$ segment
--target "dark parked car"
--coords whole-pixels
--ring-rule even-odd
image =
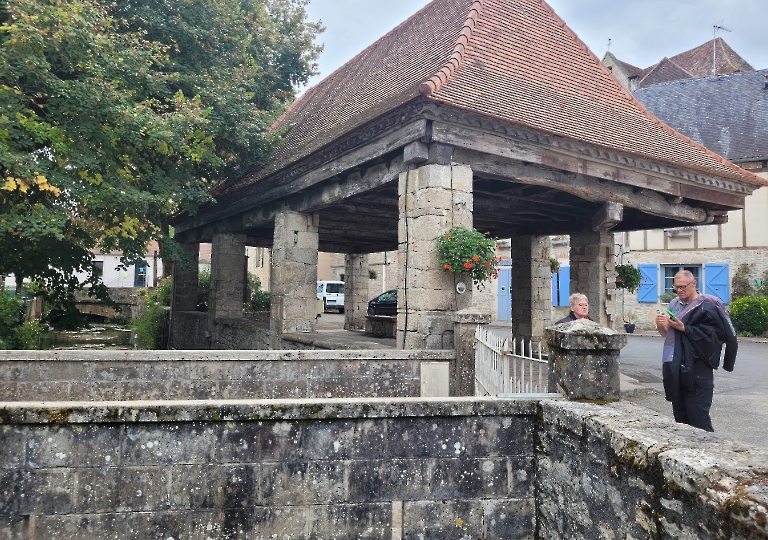
[[[368,315],[388,315],[393,316],[397,315],[397,291],[396,289],[390,290],[383,293],[371,300],[368,305]]]

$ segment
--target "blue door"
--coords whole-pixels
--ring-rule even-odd
[[[512,269],[510,266],[501,266],[498,271],[498,284],[497,317],[499,321],[506,322],[511,322],[512,300],[511,291]]]

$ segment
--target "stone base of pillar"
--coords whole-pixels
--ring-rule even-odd
[[[590,308],[589,313],[592,320],[610,328],[614,326],[616,311],[616,300],[614,254],[614,237],[612,233],[595,232],[591,233],[574,234],[570,236],[570,256],[571,276],[570,289],[572,293],[579,292],[587,296]]]
[[[543,341],[544,329],[550,324],[552,307],[551,302],[550,237],[541,236],[525,236],[512,237],[511,247],[513,272],[512,287],[512,306],[513,336],[518,339],[531,340],[535,343]]]
[[[546,329],[546,338],[549,351],[549,368],[548,393],[562,393],[568,400],[583,400],[603,402],[618,401],[620,397],[619,355],[627,340],[626,334],[620,333],[589,320],[579,320],[553,326]]]
[[[454,330],[453,334],[456,353],[456,358],[450,379],[450,396],[475,396],[475,345],[476,339],[475,334],[477,325],[488,325],[491,321],[491,315],[470,309],[471,310],[462,310],[454,314]]]

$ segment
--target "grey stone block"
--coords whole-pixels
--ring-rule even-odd
[[[75,470],[77,485],[75,496],[75,503],[76,511],[80,513],[107,513],[117,508],[119,504],[118,497],[119,493],[118,486],[121,477],[118,467],[101,467],[99,468],[84,468]]]
[[[165,540],[170,538],[177,539],[183,539],[189,537],[190,524],[187,514],[183,512],[159,511],[153,511],[151,512],[137,512],[131,513],[128,519],[127,528],[128,532],[125,538],[128,540],[148,540],[152,539]],[[238,538],[234,536],[230,538]]]
[[[466,452],[467,456],[533,456],[533,416],[508,416],[502,417],[480,416],[473,418],[467,419],[467,430],[476,436],[468,438]]]
[[[185,465],[172,467],[171,472],[172,484],[170,492],[170,504],[173,509],[189,509],[193,510],[214,509],[239,509],[251,507],[256,505],[258,484],[257,477],[258,471],[254,466],[246,465],[231,465],[227,466],[213,465]]]
[[[120,429],[105,430],[94,425],[76,426],[64,425],[62,426],[44,426],[31,432],[27,441],[26,456],[27,467],[34,468],[69,467],[85,467],[115,466],[119,464],[120,434]]]
[[[464,419],[458,418],[409,418],[389,423],[388,428],[387,455],[392,457],[425,458],[439,458],[460,457],[466,455],[466,449],[464,433]]]
[[[337,421],[335,422],[316,422],[308,423],[304,426],[298,451],[299,459],[311,461],[326,460],[343,460],[350,459],[353,455],[358,438],[356,434],[356,422],[348,421]]]
[[[169,492],[170,470],[164,467],[151,467],[126,467],[118,469],[117,488],[117,496],[118,502],[117,512],[132,512],[134,516],[141,512],[155,512],[169,509],[170,505]]]
[[[9,426],[2,426],[0,429],[0,466],[4,469],[14,469],[23,467],[26,463],[28,432]]]
[[[392,538],[392,514],[391,503],[383,503],[381,504],[351,504],[328,506],[313,506],[312,511],[312,516],[309,534],[307,538],[311,540],[323,540],[327,539],[342,540],[358,540],[362,538]]]
[[[54,539],[63,538],[75,540],[112,539],[122,539],[127,537],[129,520],[127,514],[108,514],[100,514],[53,516],[35,516],[34,538],[47,539]]]
[[[510,499],[486,500],[482,501],[485,525],[485,538],[501,538],[513,540],[531,540],[535,538],[534,534],[536,517],[535,504],[532,498],[524,499]]]
[[[267,508],[259,507],[252,509],[252,538],[261,538],[302,539],[306,538],[307,527],[310,522],[313,507],[297,506],[271,506]]]
[[[468,538],[482,538],[484,529],[483,518],[483,509],[480,501],[462,500],[444,500],[440,501],[425,501],[405,502],[403,510],[403,538],[425,538],[445,540],[464,540]]]
[[[30,533],[30,516],[22,516],[8,517],[0,512],[0,538],[7,540],[27,540],[31,537],[33,533]]]
[[[431,491],[428,476],[427,460],[417,459],[395,459],[393,460],[353,460],[349,466],[349,499],[358,502],[371,502],[399,500],[419,500],[428,498]]]
[[[297,462],[272,464],[270,463],[262,464],[260,470],[260,483],[261,504],[268,505],[279,505],[330,504],[344,502],[346,496],[345,489],[345,463],[338,461],[323,461],[306,463]]]
[[[74,479],[71,471],[62,469],[27,469],[21,471],[17,481],[18,511],[19,515],[35,515],[68,514],[72,512],[74,508],[72,495],[74,491]]]
[[[127,466],[209,463],[214,454],[216,436],[212,425],[196,425],[189,423],[179,425],[171,424],[163,424],[159,426],[131,426],[126,428],[122,447],[123,464]]]
[[[430,499],[453,499],[468,498],[475,499],[508,497],[507,460],[503,458],[489,458],[487,459],[449,459],[431,460],[429,468]]]

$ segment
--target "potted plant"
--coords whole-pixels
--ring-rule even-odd
[[[623,318],[625,324],[624,325],[625,331],[628,333],[634,333],[636,327],[636,323],[637,317],[634,312],[628,312]]]
[[[663,304],[668,304],[674,299],[676,295],[674,293],[670,292],[663,292],[659,297],[660,302]]]
[[[550,261],[550,273],[554,274],[560,272],[560,264],[557,258],[551,257],[549,261]]]
[[[616,273],[616,288],[622,289],[631,293],[638,289],[642,278],[641,272],[635,266],[628,264],[620,264],[615,267]],[[625,319],[624,314],[624,295],[622,295],[622,317],[625,322],[625,331],[628,333],[633,333],[635,329],[634,318],[634,314],[630,313]]]
[[[627,264],[622,264],[615,267],[617,275],[616,280],[616,288],[624,289],[631,293],[638,289],[642,278],[641,272],[635,266]]]
[[[495,256],[497,243],[497,239],[490,236],[490,232],[482,233],[474,229],[469,229],[465,227],[457,226],[451,228],[448,232],[437,238],[437,245],[440,258],[440,265],[446,270],[452,273],[465,273],[469,275],[477,288],[481,290],[487,280],[499,278],[496,264],[500,259]]]

